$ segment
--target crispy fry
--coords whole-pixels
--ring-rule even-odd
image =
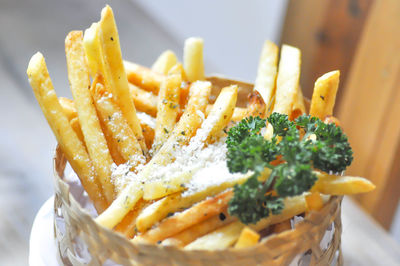
[[[185,247],[185,249],[194,250],[203,249],[210,250],[223,249],[228,247],[235,243],[239,237],[241,232],[245,225],[238,221],[234,222],[217,230],[209,234],[203,236],[197,239]],[[284,203],[285,207],[280,214],[276,215],[271,215],[265,218],[260,220],[257,224],[254,225],[252,224],[248,226],[253,230],[258,231],[268,226],[288,219],[305,211],[305,196],[297,196],[295,197],[285,198]]]
[[[311,194],[307,195],[306,196],[306,205],[307,211],[319,211],[323,206],[324,205],[323,200],[319,192],[312,192]]]
[[[252,93],[248,95],[248,103],[247,112],[246,116],[256,116],[263,117],[266,110],[266,105],[263,100],[263,99],[258,91],[253,91]]]
[[[277,85],[275,97],[275,101],[273,109],[273,112],[276,112],[289,115],[292,109],[293,104],[296,100],[298,90],[300,73],[301,54],[300,50],[294,47],[287,45],[283,45],[282,47],[277,79]]]
[[[162,241],[162,245],[172,245],[182,247],[192,242],[196,239],[215,230],[236,220],[236,218],[228,215],[227,210],[219,214],[212,217],[202,222],[198,223],[187,229],[173,236]]]
[[[70,119],[70,124],[72,128],[75,132],[77,136],[84,146],[85,146],[87,152],[86,142],[85,144],[85,142],[83,132],[82,132],[78,117],[77,117]]]
[[[339,81],[340,72],[338,70],[329,72],[318,78],[315,84],[310,107],[310,115],[315,116],[323,120],[324,120],[326,116],[333,114],[333,110],[335,102]]]
[[[154,93],[157,96],[162,82],[165,76],[140,65],[124,60],[124,65],[127,75],[128,80],[133,84],[141,88]]]
[[[91,90],[95,105],[98,111],[100,118],[111,134],[112,134],[113,138],[117,140],[117,146],[120,153],[125,161],[129,161],[133,166],[144,159],[141,148],[138,142],[130,128],[127,122],[122,115],[121,111],[115,103],[112,97],[98,79],[96,78],[92,85]]]
[[[235,245],[234,248],[244,248],[253,246],[257,244],[260,238],[260,236],[259,234],[248,227],[245,227],[242,231],[240,235],[238,240]]]
[[[61,97],[59,97],[59,101],[61,106],[62,106],[64,114],[66,115],[69,121],[77,117],[76,109],[74,104],[73,100],[67,98]]]
[[[204,80],[205,76],[204,72],[203,49],[203,40],[200,38],[196,38],[192,37],[185,40],[184,49],[184,68],[187,75],[189,81],[192,82],[198,80]]]
[[[161,74],[167,75],[169,70],[178,62],[178,60],[175,54],[170,50],[166,50],[159,56],[153,65],[151,69],[156,72],[160,73]]]
[[[254,90],[259,92],[262,96],[263,100],[267,107],[266,112],[271,107],[272,103],[273,96],[275,92],[276,76],[277,72],[278,54],[279,49],[275,44],[270,41],[265,41],[261,54],[260,58],[257,72],[257,76],[255,82]],[[267,115],[267,113],[264,114]]]
[[[158,97],[151,92],[142,89],[130,83],[129,84],[130,94],[131,94],[135,105],[138,111],[144,112],[154,117],[156,117],[157,111],[157,107]]]
[[[78,138],[76,134],[73,130],[58,100],[51,81],[49,75],[43,55],[37,52],[31,59],[28,66],[27,73],[31,86],[39,104],[58,142],[71,166],[80,179],[84,188],[93,202],[96,209],[100,214],[107,206],[107,202],[103,196],[101,188],[98,182],[96,173],[92,168],[92,163],[82,143]]]
[[[191,194],[186,195],[182,195],[180,192],[169,195],[154,203],[150,205],[140,214],[137,220],[137,227],[138,231],[143,232],[149,229],[156,223],[160,221],[164,218],[170,213],[183,210],[200,201],[208,197],[213,196],[229,188],[234,186],[236,184],[240,184],[246,181],[252,174],[245,174],[240,178],[234,180],[221,183],[221,184],[209,186],[207,188],[203,189]]]
[[[78,116],[87,149],[96,171],[105,196],[108,202],[112,202],[115,196],[114,186],[111,182],[111,166],[113,161],[111,156],[97,116],[95,107],[89,89],[90,85],[89,72],[86,62],[84,50],[82,43],[83,35],[81,31],[72,31],[67,36],[65,42],[65,51],[67,60],[68,76],[72,93],[74,98],[74,102]]]
[[[187,82],[188,80],[186,73],[182,64],[181,63],[177,63],[169,70],[168,74],[171,75],[175,74],[176,75],[180,75],[183,82]]]
[[[294,120],[299,116],[306,113],[306,111],[303,94],[300,86],[298,86],[298,90],[296,100],[293,104],[291,114],[289,115],[289,119],[292,120]]]
[[[223,88],[216,101],[210,113],[198,131],[195,137],[204,143],[212,143],[218,138],[220,133],[228,124],[233,113],[237,98],[238,87],[235,85]],[[168,183],[166,186],[165,182],[150,182],[145,184],[144,199],[156,199],[181,190],[183,189],[182,184],[189,179],[192,173],[179,173],[168,178]],[[183,135],[180,131],[179,134]],[[203,112],[205,107],[204,105]]]
[[[212,198],[207,199],[201,202],[182,212],[172,216],[164,220],[154,228],[148,231],[139,237],[140,240],[144,240],[149,243],[156,243],[157,241],[161,241],[168,237],[172,236],[186,229],[226,210],[227,205],[233,194],[233,190],[229,190],[216,196]]]
[[[136,228],[135,230],[137,216],[143,208],[148,205],[148,203],[142,199],[138,201],[133,210],[130,211],[124,218],[114,229],[115,231],[123,234],[127,237],[129,238],[133,238],[135,234]]]
[[[117,102],[123,114],[136,137],[142,149],[146,154],[147,148],[142,134],[142,130],[137,116],[135,107],[129,91],[128,81],[123,62],[122,57],[118,33],[112,9],[108,5],[101,11],[101,18],[99,25],[101,38],[100,38],[102,46],[105,64],[108,74],[104,77],[107,79],[109,78],[112,85],[110,88],[113,95],[117,100]]]
[[[139,174],[138,180],[146,180],[154,168],[155,165],[165,165],[173,160],[171,154],[177,142],[184,146],[194,134],[196,129],[200,126],[202,120],[195,111],[198,110],[205,110],[211,90],[211,84],[208,82],[196,82],[191,86],[194,86],[193,91],[186,110],[176,127],[167,141],[160,150],[150,161]],[[125,216],[143,196],[143,188],[141,182],[133,182],[123,189],[123,190],[106,211],[95,220],[100,224],[109,228],[112,228],[120,222]],[[184,135],[180,134],[183,130],[187,133]]]
[[[184,247],[185,250],[219,250],[227,248],[234,244],[237,240],[241,232],[244,227],[244,225],[239,222],[233,222],[214,231],[208,234],[198,238],[194,241]]]
[[[124,158],[119,151],[118,145],[118,139],[113,138],[113,134],[108,128],[105,123],[106,122],[102,120],[100,116],[99,115],[100,124],[103,132],[106,139],[109,150],[115,164],[118,165],[128,162]]]
[[[327,173],[316,172],[318,179],[310,191],[313,192],[317,191],[323,194],[332,195],[348,195],[368,192],[374,190],[376,186],[368,180],[364,178],[360,177],[344,176],[340,176],[325,174]]]
[[[204,112],[206,106],[208,102],[208,98],[210,94],[211,90],[211,84],[208,82],[196,82],[192,84],[192,94],[190,98],[186,109],[173,131],[171,132],[170,136],[166,142],[161,148],[158,153],[156,153],[143,171],[143,175],[149,175],[151,171],[153,165],[165,165],[173,160],[171,154],[173,147],[177,142],[180,145],[186,145],[195,133],[197,129],[201,125],[202,121],[202,117],[199,116],[199,112]]]
[[[153,143],[155,134],[154,129],[149,125],[145,123],[141,122],[142,132],[143,130],[143,137],[144,135],[146,145],[148,149],[150,149]]]
[[[153,149],[154,152],[157,152],[163,143],[167,140],[170,133],[171,133],[175,126],[179,110],[180,88],[182,80],[180,75],[172,74],[167,76],[165,80],[162,82],[158,97],[157,114],[156,120],[155,137]]]

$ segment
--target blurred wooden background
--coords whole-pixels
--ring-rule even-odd
[[[299,1],[291,0],[288,6],[281,42],[298,46],[303,52],[301,83],[306,96],[311,97],[314,81],[322,74],[335,69],[341,69],[341,82],[336,107],[336,113],[339,117],[353,147],[355,159],[347,173],[366,177],[375,183],[377,188],[374,192],[357,197],[362,206],[382,225],[389,230],[398,206],[400,194],[400,23],[400,1],[396,0],[331,0],[327,1],[309,0]]]

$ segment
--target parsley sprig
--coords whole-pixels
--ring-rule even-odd
[[[234,195],[229,204],[228,213],[237,216],[244,224],[254,223],[267,216],[280,213],[284,207],[283,201],[284,197],[300,195],[311,188],[317,179],[313,172],[314,168],[329,172],[342,172],[352,163],[352,151],[346,136],[341,129],[334,124],[326,124],[317,118],[304,115],[300,116],[294,121],[290,121],[287,115],[273,113],[267,118],[275,131],[271,140],[266,140],[260,133],[266,124],[266,120],[256,117],[249,117],[244,119],[234,127],[229,130],[226,142],[228,148],[227,157],[227,165],[230,172],[246,173],[250,170],[254,173],[244,184],[234,186]],[[260,181],[259,177],[266,167],[272,170],[269,178],[265,181]],[[276,165],[273,161],[281,163]]]

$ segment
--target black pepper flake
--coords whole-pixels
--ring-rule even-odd
[[[219,215],[219,219],[222,221],[224,221],[226,219],[226,215],[225,214],[221,212]]]
[[[161,240],[157,241],[158,246],[160,243],[161,245]]]
[[[170,132],[165,128],[163,128],[164,132],[168,134]]]
[[[108,120],[111,121],[112,120],[111,116],[108,116]]]
[[[118,144],[121,140],[119,139],[117,140]]]
[[[173,213],[171,212],[167,214],[167,217],[169,217],[173,216]]]
[[[320,98],[323,100],[325,100],[325,97],[321,95],[320,94]]]
[[[113,38],[113,37],[110,37],[111,41],[115,40]]]

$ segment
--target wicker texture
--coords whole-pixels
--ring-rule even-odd
[[[57,253],[60,263],[67,265],[101,265],[108,261],[123,265],[288,265],[296,256],[306,254],[311,257],[310,265],[330,265],[336,261],[336,265],[342,265],[343,261],[340,249],[340,242],[342,229],[341,224],[341,203],[342,197],[332,197],[320,212],[310,212],[304,220],[296,224],[295,229],[285,231],[279,234],[274,234],[264,239],[260,243],[253,247],[240,250],[230,249],[218,251],[187,251],[174,247],[132,243],[124,236],[99,226],[89,214],[71,194],[69,185],[63,180],[66,160],[60,148],[56,148],[54,161],[55,200],[54,205],[54,231],[57,244]],[[326,250],[320,249],[320,243],[327,230],[333,227],[334,232],[332,239]],[[242,83],[243,95],[249,89],[247,85]],[[225,79],[221,83],[221,87],[230,81]],[[81,258],[90,256],[89,259],[84,260]]]

